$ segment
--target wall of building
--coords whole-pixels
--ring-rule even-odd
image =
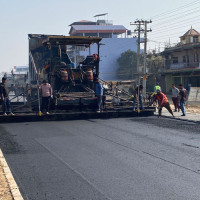
[[[169,69],[177,69],[186,68],[191,67],[189,68],[199,67],[200,65],[199,66],[200,58],[200,48],[194,48],[196,49],[192,49],[184,50],[180,52],[175,52],[171,53],[171,60],[169,60],[171,64],[170,67],[168,66]],[[178,59],[178,63],[173,63],[173,57],[177,57]],[[184,55],[185,57],[185,62],[183,59]],[[189,57],[189,61],[188,59]]]
[[[100,53],[100,77],[105,80],[117,80],[116,72],[119,67],[117,60],[120,57],[121,53],[122,53],[130,49],[131,50],[136,52],[137,50],[137,38],[103,38],[101,42]],[[91,54],[96,53],[96,46],[95,44],[91,46]],[[88,50],[84,52],[81,52],[81,55],[87,56],[89,50]]]

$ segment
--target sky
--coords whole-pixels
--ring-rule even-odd
[[[192,26],[198,31],[200,31],[200,4],[200,0],[167,0],[163,1],[159,0],[142,0],[138,1],[134,0],[128,0],[124,1],[120,0],[42,0],[0,0],[0,72],[6,71],[9,72],[13,66],[21,66],[28,65],[28,34],[32,33],[43,34],[55,34],[68,35],[69,31],[69,25],[75,21],[86,20],[95,21],[93,16],[97,14],[108,13],[108,19],[113,21],[115,25],[123,25],[127,28],[133,31],[136,27],[130,26],[130,22],[133,22],[137,19],[143,19],[147,20],[152,19],[153,23],[149,25],[153,32],[148,34],[149,41],[148,48],[151,49],[158,48],[162,49],[169,41],[172,44],[178,42],[180,36],[184,34]]]

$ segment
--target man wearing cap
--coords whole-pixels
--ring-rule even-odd
[[[164,94],[159,90],[155,91],[157,92],[153,101],[154,103],[157,99],[158,101],[158,106],[159,104],[158,110],[159,116],[157,117],[160,117],[162,112],[162,108],[165,107],[174,118],[174,115],[169,103],[167,98],[165,94]]]

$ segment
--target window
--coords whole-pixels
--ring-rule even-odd
[[[173,57],[172,60],[173,64],[177,64],[178,62],[178,57]]]
[[[96,33],[85,33],[85,36],[93,37],[97,37],[99,35]]]
[[[189,56],[187,54],[187,63],[189,63]]]
[[[193,38],[193,42],[196,43],[198,43],[198,36],[194,36]]]
[[[99,33],[99,37],[106,38],[112,38],[112,34],[110,33]]]
[[[183,63],[186,63],[186,56],[183,56]]]
[[[198,53],[195,53],[194,56],[194,62],[197,63],[199,62],[199,57]]]

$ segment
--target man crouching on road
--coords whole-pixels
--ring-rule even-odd
[[[161,115],[162,109],[164,106],[174,118],[175,117],[169,103],[167,98],[165,94],[164,94],[159,90],[155,91],[157,92],[155,97],[153,101],[154,103],[157,99],[158,101],[158,106],[159,104],[158,111],[159,115],[158,117],[162,116]]]

